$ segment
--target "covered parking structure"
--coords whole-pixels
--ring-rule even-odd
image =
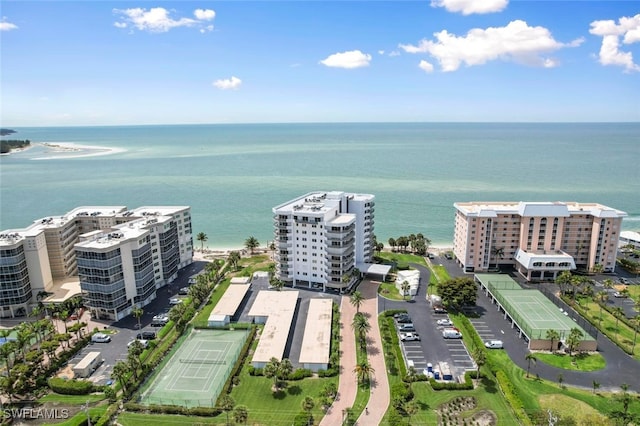
[[[362,263],[358,263],[356,266],[362,276],[375,277],[379,277],[381,281],[385,281],[392,267],[391,265],[381,264]]]
[[[228,325],[242,303],[250,287],[250,284],[232,284],[227,289],[211,313],[208,319],[208,327],[223,327]]]
[[[305,368],[316,372],[321,369],[327,369],[330,357],[332,310],[333,301],[330,299],[324,299],[312,298],[309,302],[309,306],[299,360],[299,363]]]
[[[524,289],[508,275],[500,274],[476,274],[475,279],[487,296],[497,305],[499,310],[504,313],[504,318],[511,322],[512,327],[519,330],[520,336],[524,335],[528,342],[529,349],[536,350],[550,350],[552,341],[546,337],[549,330],[554,330],[559,334],[558,347],[566,341],[572,329],[577,328],[582,332],[583,338],[575,349],[583,351],[597,351],[597,341],[570,318],[562,313],[546,296],[537,290]]]

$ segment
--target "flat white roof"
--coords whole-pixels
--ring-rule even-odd
[[[252,362],[266,363],[273,357],[281,361],[283,355],[297,302],[299,292],[294,290],[272,291],[263,290],[259,292],[248,314],[250,316],[267,316],[268,318],[260,336],[259,340],[252,359]]]
[[[78,362],[79,363],[74,366],[74,368],[79,369],[83,369],[90,365],[97,358],[101,355],[101,353],[96,351],[92,351],[94,352],[90,352]]]
[[[235,284],[229,286],[210,314],[209,321],[216,320],[213,317],[220,315],[233,316],[236,312],[250,287],[250,284]]]
[[[234,277],[230,279],[230,284],[236,285],[237,284],[245,284],[249,283],[250,279],[250,277]]]
[[[640,232],[630,231],[624,231],[620,232],[620,239],[623,239],[627,241],[631,241],[633,242],[640,243]]]
[[[318,363],[319,364],[328,364],[330,353],[331,327],[332,311],[332,301],[329,299],[315,299],[310,299],[308,312],[301,349],[299,362],[302,364]]]
[[[529,252],[519,249],[516,252],[515,260],[527,269],[545,269],[545,264],[549,262],[552,263],[568,263],[567,269],[576,269],[574,258],[570,255],[562,251],[550,252]],[[539,262],[544,265],[537,267],[533,264]]]
[[[355,266],[361,273],[365,274],[388,275],[392,265],[374,264],[364,263],[360,263]]]
[[[596,217],[602,217],[615,218],[628,216],[625,212],[597,203],[561,202],[503,202],[476,201],[472,202],[455,202],[453,206],[467,216],[476,217],[496,217],[497,214],[517,214],[521,216],[529,217],[533,216],[540,217],[568,217],[573,214],[587,214]]]
[[[327,221],[327,225],[341,225],[339,226],[347,225],[356,221],[356,215],[354,214],[344,213],[346,214],[341,214]]]

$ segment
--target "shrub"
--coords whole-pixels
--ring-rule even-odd
[[[497,381],[504,394],[507,401],[514,411],[521,423],[525,425],[530,425],[531,421],[524,411],[524,405],[517,392],[513,384],[503,371],[496,371],[496,377]]]
[[[317,374],[318,374],[319,377],[333,377],[337,375],[338,375],[339,371],[337,367],[333,367],[326,370],[318,370]]]
[[[93,387],[93,383],[89,381],[83,380],[77,380],[75,379],[69,380],[55,377],[48,380],[48,384],[51,390],[59,394],[70,395],[83,395],[91,393]]]
[[[293,372],[288,376],[288,380],[299,380],[303,379],[307,377],[311,377],[314,373],[309,369],[299,368]]]
[[[254,367],[251,365],[248,370],[249,374],[252,376],[263,376],[264,374],[263,369]]]

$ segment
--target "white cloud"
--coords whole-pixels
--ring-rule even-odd
[[[389,53],[390,58],[391,57],[400,56],[400,52],[398,51],[393,51]]]
[[[319,62],[326,66],[349,69],[364,67],[368,66],[372,58],[371,55],[362,53],[360,50],[355,50],[351,51],[347,51],[333,54]]]
[[[215,12],[211,10],[198,9],[194,11],[194,15],[197,19],[183,17],[174,19],[170,15],[170,11],[161,7],[147,9],[142,8],[120,9],[114,9],[113,12],[118,15],[122,15],[122,21],[113,24],[119,28],[125,28],[132,27],[141,31],[146,31],[156,33],[167,32],[173,28],[182,27],[198,27],[207,30],[211,25],[207,26],[203,26],[203,21],[211,21],[215,16]]]
[[[434,66],[430,63],[424,60],[421,60],[418,66],[423,70],[428,73],[429,73],[433,72],[434,68]]]
[[[380,55],[384,55],[385,53],[385,51],[383,50],[378,50],[378,54]]]
[[[504,27],[490,27],[486,29],[472,29],[464,36],[457,36],[444,30],[434,34],[435,41],[423,39],[418,45],[399,45],[406,53],[428,53],[438,61],[442,70],[448,72],[457,70],[463,62],[468,66],[481,65],[493,60],[509,60],[527,65],[547,67],[557,65],[556,61],[543,55],[563,48],[579,46],[584,40],[577,39],[569,43],[562,43],[555,40],[548,29],[539,26],[531,28],[526,22],[519,20],[514,20]]]
[[[617,24],[612,20],[601,20],[592,22],[589,32],[594,35],[602,36],[602,43],[599,55],[599,62],[603,65],[611,65],[624,67],[625,71],[640,71],[640,65],[633,62],[633,56],[631,52],[625,52],[620,49],[620,36],[623,36],[623,44],[631,44],[640,41],[640,13],[632,17],[620,17]]]
[[[203,20],[208,21],[213,20],[215,17],[215,11],[214,11],[210,9],[196,9],[194,12],[194,16],[199,20]]]
[[[229,79],[220,79],[213,82],[213,86],[214,86],[219,89],[224,90],[238,89],[242,83],[242,80],[234,76],[233,76]]]
[[[464,15],[477,14],[482,14],[499,12],[506,8],[509,0],[431,0],[431,7],[443,7],[450,12],[460,12]]]
[[[3,17],[1,22],[0,20],[0,31],[9,31],[13,30],[18,29],[18,26],[12,23],[6,21],[7,18]]]

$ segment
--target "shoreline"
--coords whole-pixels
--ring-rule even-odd
[[[77,158],[81,158],[108,155],[126,152],[127,150],[123,148],[114,148],[99,146],[83,145],[71,142],[39,142],[38,144],[44,147],[48,150],[45,154],[53,153],[54,155],[33,158],[32,160],[70,159]]]

